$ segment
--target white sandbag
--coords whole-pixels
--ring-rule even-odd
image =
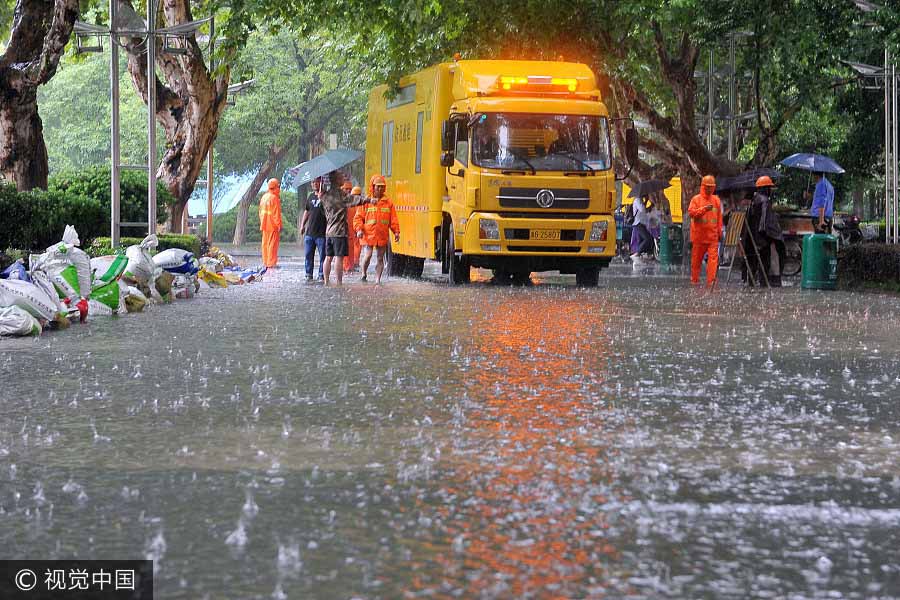
[[[224,269],[224,265],[222,261],[216,258],[206,256],[199,259],[199,265],[204,268],[208,271],[214,273],[220,273]]]
[[[150,234],[138,245],[129,246],[126,250],[126,255],[128,259],[128,265],[123,276],[137,282],[145,283],[150,282],[153,276],[155,265],[150,255],[149,250],[158,246],[158,240],[156,234]]]
[[[0,307],[0,336],[19,336],[40,335],[42,329],[40,323],[30,314],[24,309],[18,306]]]
[[[190,299],[194,297],[196,290],[194,278],[193,276],[179,275],[175,277],[172,286],[172,291],[175,298],[182,299]]]
[[[165,270],[173,273],[192,274],[197,272],[198,266],[192,252],[174,247],[154,255],[153,260],[155,265]]]
[[[38,285],[20,280],[0,280],[0,307],[17,306],[25,310],[35,317],[49,321],[53,320],[57,313],[57,302],[49,297]]]
[[[110,307],[102,303],[92,299],[88,300],[88,320],[89,320],[95,317],[104,317],[111,316],[115,313]]]
[[[54,305],[57,313],[65,313],[69,312],[68,308],[59,297],[56,289],[46,273],[40,270],[32,271],[32,283],[44,292]]]

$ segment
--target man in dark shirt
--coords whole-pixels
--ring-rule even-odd
[[[344,176],[338,171],[334,171],[326,176],[325,186],[327,190],[320,195],[327,222],[324,269],[325,285],[330,284],[332,263],[336,263],[335,274],[338,286],[342,284],[343,274],[343,257],[348,256],[348,240],[347,207],[363,204],[368,200],[363,196],[345,196],[340,188]]]
[[[316,178],[312,183],[313,192],[307,197],[305,208],[300,227],[301,233],[304,237],[306,278],[308,282],[313,279],[313,273],[316,249],[318,250],[320,262],[318,272],[318,278],[323,280],[323,266],[325,258],[326,228],[326,218],[320,197],[322,178]]]

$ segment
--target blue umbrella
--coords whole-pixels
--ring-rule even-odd
[[[782,165],[809,171],[839,174],[845,173],[845,170],[832,159],[822,155],[807,153],[798,153],[790,156],[781,161]]]
[[[363,156],[362,152],[346,149],[337,149],[328,151],[310,160],[287,170],[287,174],[293,178],[293,185],[299,185],[311,182],[316,178],[337,170],[357,160]]]

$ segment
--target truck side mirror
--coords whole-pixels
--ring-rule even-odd
[[[442,124],[441,149],[444,152],[448,152],[453,150],[455,128],[455,124],[449,120],[445,120]]]
[[[440,163],[442,167],[451,167],[454,165],[455,157],[453,151],[442,151]]]
[[[625,143],[626,159],[630,167],[633,167],[637,165],[639,158],[639,140],[637,131],[634,127],[626,129],[625,134]]]

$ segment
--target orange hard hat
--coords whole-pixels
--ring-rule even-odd
[[[360,186],[354,186],[351,191],[351,195],[359,195],[363,192]]]
[[[710,175],[707,175],[702,178],[701,186],[709,186],[714,187],[716,186],[716,182],[714,176]]]
[[[268,189],[272,190],[280,187],[280,183],[278,179],[274,178],[273,178],[268,181]]]
[[[772,179],[768,176],[762,176],[757,179],[755,184],[757,188],[768,187],[774,187],[775,185]]]
[[[381,174],[373,175],[370,181],[370,185],[373,187],[378,186],[386,186],[386,179]]]

